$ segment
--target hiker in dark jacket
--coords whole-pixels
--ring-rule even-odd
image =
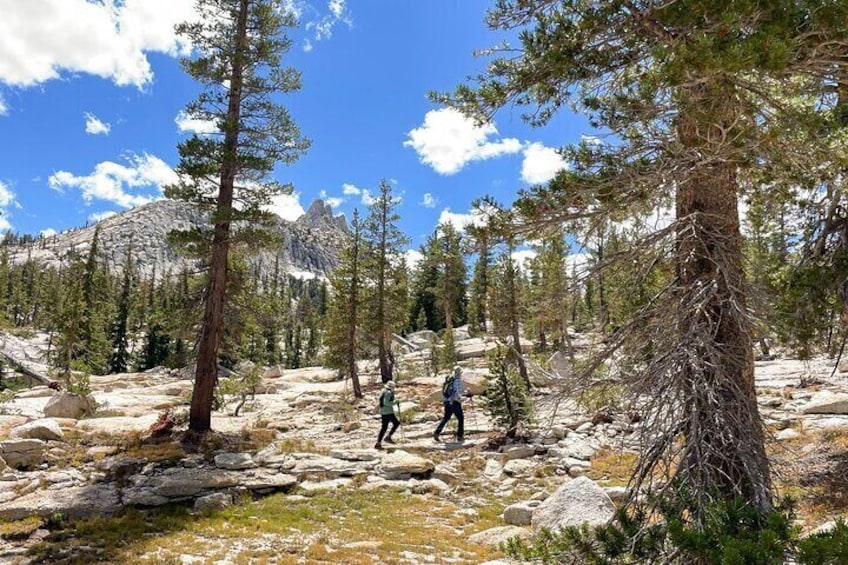
[[[442,387],[444,412],[443,418],[434,432],[433,437],[436,442],[440,441],[439,437],[445,427],[452,416],[456,416],[458,424],[456,438],[458,442],[464,441],[464,417],[462,407],[460,400],[465,391],[464,385],[461,378],[461,368],[456,366],[451,373],[445,380]]]
[[[379,405],[382,422],[375,449],[382,449],[382,444],[384,437],[386,442],[391,444],[395,443],[391,437],[401,423],[395,414],[394,407],[400,405],[394,394],[395,383],[392,380],[385,383],[384,389],[380,397]],[[387,436],[386,432],[390,423],[393,425]]]

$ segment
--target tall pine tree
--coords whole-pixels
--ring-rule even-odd
[[[185,71],[203,85],[203,92],[186,110],[194,118],[215,122],[219,134],[202,137],[196,135],[179,145],[180,162],[176,170],[180,177],[179,184],[166,189],[166,196],[196,204],[212,213],[212,230],[177,233],[173,238],[206,258],[209,268],[204,310],[198,349],[197,366],[189,420],[190,430],[201,433],[209,430],[217,375],[218,354],[221,343],[227,291],[230,248],[236,243],[250,239],[261,240],[262,230],[273,218],[262,209],[285,188],[269,178],[278,162],[294,162],[308,146],[284,107],[277,103],[274,96],[300,89],[300,75],[296,70],[281,66],[281,56],[292,44],[283,30],[296,24],[294,16],[274,0],[198,0],[197,8],[201,16],[197,22],[178,25],[178,32],[192,43],[196,57],[182,61]]]

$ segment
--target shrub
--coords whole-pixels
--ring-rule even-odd
[[[831,531],[798,540],[798,529],[791,525],[794,515],[790,501],[785,501],[765,518],[742,501],[718,502],[711,506],[703,523],[697,528],[684,518],[685,514],[658,503],[660,516],[650,513],[645,506],[619,510],[612,523],[592,528],[586,526],[565,528],[558,532],[544,531],[530,542],[514,538],[504,545],[503,550],[512,557],[540,562],[544,564],[631,565],[639,564],[770,565],[784,563],[788,557],[793,557],[798,565],[834,565],[848,563],[848,526],[841,519]]]

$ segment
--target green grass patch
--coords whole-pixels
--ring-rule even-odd
[[[72,523],[62,523],[47,540],[34,548],[34,557],[59,564],[116,563],[177,563],[182,555],[195,555],[210,563],[226,558],[235,563],[345,563],[350,564],[397,563],[402,552],[434,557],[435,562],[477,563],[500,556],[492,549],[467,542],[468,535],[500,524],[499,516],[504,505],[494,502],[477,508],[475,513],[460,512],[461,508],[449,500],[431,496],[410,495],[396,490],[374,491],[342,491],[300,499],[277,495],[235,506],[216,514],[204,516],[194,515],[185,508],[176,506],[147,511],[131,511],[119,517],[95,519]]]

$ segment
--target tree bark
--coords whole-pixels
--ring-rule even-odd
[[[720,86],[698,86],[690,90],[678,123],[678,138],[695,163],[687,178],[676,187],[676,211],[679,224],[676,246],[680,303],[697,305],[681,311],[678,321],[681,348],[688,349],[682,372],[684,407],[682,435],[685,445],[678,471],[698,498],[697,505],[716,496],[727,500],[743,498],[764,514],[771,510],[771,484],[762,423],[757,406],[754,381],[752,327],[747,311],[741,234],[739,229],[737,165],[729,155],[724,135],[736,117],[733,96]]]
[[[351,277],[349,297],[349,301],[348,348],[348,371],[351,380],[355,398],[362,399],[362,391],[358,376],[358,370],[356,362],[356,341],[358,306],[359,268],[359,254],[360,236],[358,224],[354,229],[357,230],[354,234],[352,256]]]
[[[190,411],[189,430],[203,434],[211,428],[211,414],[214,397],[214,389],[217,383],[217,358],[221,340],[227,287],[229,246],[234,187],[237,169],[244,58],[247,48],[247,23],[250,0],[240,0],[236,32],[235,50],[232,57],[232,67],[223,150],[223,158],[215,216],[215,221],[209,277],[198,354],[195,380]]]

